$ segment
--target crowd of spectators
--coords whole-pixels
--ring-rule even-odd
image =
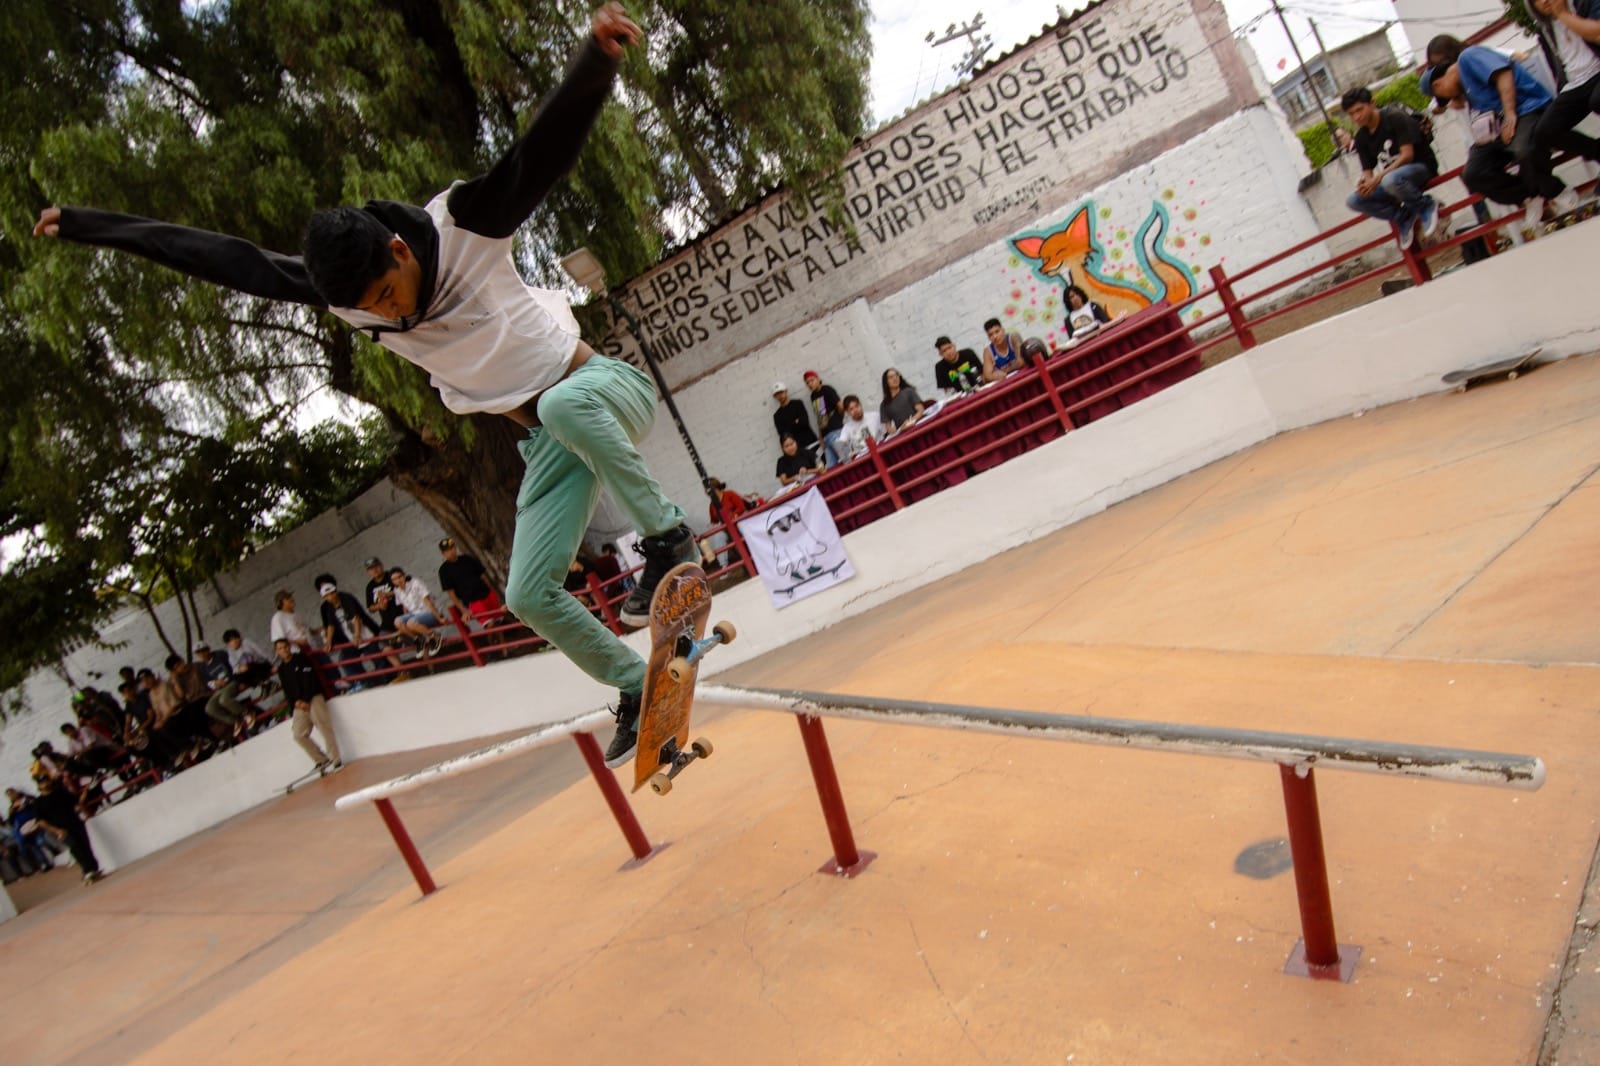
[[[173,652],[160,669],[121,667],[115,695],[91,686],[72,695],[73,720],[59,724],[60,741],[42,741],[32,749],[31,789],[9,787],[6,819],[0,830],[0,878],[7,882],[51,869],[65,850],[90,884],[101,875],[83,822],[105,806],[151,786],[286,719],[292,723],[292,736],[319,772],[332,772],[344,765],[326,704],[329,695],[407,679],[413,666],[438,654],[444,641],[439,630],[453,606],[480,628],[496,627],[507,621],[501,598],[482,563],[447,538],[440,540],[436,587],[417,574],[370,557],[364,600],[342,589],[333,574],[318,574],[312,583],[319,600],[315,628],[299,612],[294,592],[279,589],[266,636],[270,652],[235,629],[226,630],[220,650],[200,643],[190,659]],[[614,544],[586,564],[608,578],[623,573]]]
[[[889,367],[880,376],[880,394],[875,403],[851,392],[842,396],[813,369],[803,373],[810,403],[792,396],[785,382],[775,382],[772,391],[775,406],[772,417],[779,448],[774,475],[781,489],[801,484],[865,453],[868,441],[882,440],[918,422],[932,406],[897,367]],[[1030,365],[1031,345],[1041,354],[1047,353],[1042,341],[1025,342],[1018,332],[1007,330],[997,317],[983,323],[985,340],[973,348],[959,347],[946,335],[932,342],[937,356],[932,366],[930,398],[966,394],[991,383],[998,382]],[[1069,286],[1065,331],[1069,340],[1080,340],[1110,320],[1102,306],[1092,303],[1082,289]]]
[[[1528,5],[1538,27],[1540,54],[1509,54],[1486,46],[1470,46],[1450,35],[1438,35],[1428,43],[1420,90],[1434,101],[1434,114],[1459,113],[1468,152],[1461,179],[1469,191],[1506,207],[1523,209],[1527,235],[1536,235],[1542,222],[1569,215],[1580,206],[1580,195],[1553,172],[1556,151],[1600,163],[1600,142],[1574,128],[1591,114],[1600,114],[1600,0],[1532,0]],[[1355,128],[1350,147],[1359,158],[1362,174],[1347,203],[1352,210],[1393,223],[1402,246],[1420,248],[1439,226],[1440,206],[1426,189],[1438,177],[1431,118],[1400,106],[1379,107],[1367,86],[1346,90],[1340,104]]]

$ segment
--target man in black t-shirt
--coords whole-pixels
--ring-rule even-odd
[[[848,457],[840,455],[836,447],[839,434],[843,426],[843,411],[838,393],[831,386],[824,384],[816,370],[807,370],[803,377],[809,392],[811,406],[822,441],[822,452],[820,456],[830,468],[837,465]]]
[[[460,552],[452,538],[446,537],[439,541],[439,549],[443,558],[438,570],[439,586],[457,609],[467,611],[482,625],[494,625],[501,608],[501,601],[488,581],[486,569],[474,556]]]
[[[1438,203],[1424,190],[1438,174],[1438,162],[1417,121],[1402,112],[1378,109],[1366,87],[1346,91],[1341,102],[1346,113],[1356,125],[1355,148],[1363,169],[1355,190],[1346,201],[1351,210],[1395,224],[1402,247],[1416,247],[1415,241],[1431,236],[1438,224]],[[1412,237],[1420,222],[1420,238]]]
[[[936,339],[935,345],[940,357],[936,362],[934,372],[936,386],[944,391],[965,392],[982,385],[982,362],[974,351],[967,349],[958,350],[948,336],[942,336]]]
[[[793,436],[801,453],[809,462],[814,459],[818,441],[807,411],[807,405],[799,399],[791,399],[784,383],[778,382],[773,385],[773,396],[777,406],[772,417],[780,444],[785,436]]]
[[[394,620],[404,613],[394,594],[394,590],[387,571],[379,558],[367,558],[365,565],[369,578],[366,588],[366,606],[377,622],[377,632],[383,634],[395,632]]]

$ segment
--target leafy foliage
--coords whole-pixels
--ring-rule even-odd
[[[0,37],[9,59],[0,76],[0,436],[0,534],[26,540],[29,550],[0,577],[0,600],[73,604],[72,612],[48,612],[40,645],[0,652],[0,683],[81,638],[110,604],[92,594],[109,583],[143,597],[181,590],[235,561],[259,539],[359,489],[381,464],[453,529],[503,559],[512,533],[514,438],[485,416],[461,420],[445,411],[423,373],[319,313],[241,297],[119,254],[100,254],[30,237],[31,221],[47,203],[89,204],[237,235],[271,250],[296,251],[305,218],[317,206],[384,197],[422,203],[457,178],[483,170],[514,137],[588,33],[589,3],[567,0],[532,8],[515,0],[259,0],[185,5],[134,0],[8,0]],[[517,255],[531,281],[558,285],[558,254],[586,244],[619,281],[653,265],[663,249],[775,184],[821,182],[865,125],[868,7],[860,0],[786,0],[761,6],[722,0],[647,0],[636,13],[648,39],[626,59],[622,89],[599,119],[574,170],[519,235]],[[379,412],[355,430],[325,420],[333,397]]]

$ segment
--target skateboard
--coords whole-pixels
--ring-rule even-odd
[[[304,783],[322,778],[332,771],[325,765],[320,765],[290,782],[284,789],[284,794],[289,795]]]
[[[1593,217],[1596,213],[1600,213],[1600,200],[1591,199],[1582,203],[1575,209],[1559,216],[1544,224],[1542,232],[1548,234],[1568,227]]]
[[[1473,385],[1504,375],[1507,380],[1514,380],[1524,371],[1531,368],[1535,359],[1541,352],[1543,348],[1535,348],[1523,354],[1475,367],[1459,369],[1445,374],[1442,379],[1444,383],[1456,385],[1455,392],[1464,392]]]
[[[685,750],[699,661],[717,644],[731,643],[737,634],[731,623],[718,621],[710,638],[705,636],[711,605],[711,590],[704,570],[694,563],[684,563],[665,573],[653,595],[650,610],[651,649],[642,693],[633,792],[648,782],[655,794],[664,795],[671,790],[672,780],[696,759],[712,755],[712,743],[699,737]]]

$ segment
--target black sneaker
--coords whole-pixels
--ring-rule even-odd
[[[648,625],[651,599],[658,584],[667,571],[682,563],[699,561],[699,552],[692,532],[687,525],[681,525],[671,531],[642,539],[638,544],[638,549],[645,559],[644,567],[636,578],[637,583],[622,607],[620,617],[625,624],[638,628]]]
[[[621,693],[615,713],[618,724],[616,732],[605,753],[605,765],[613,769],[622,766],[633,757],[637,746],[636,724],[640,713],[640,696]]]

